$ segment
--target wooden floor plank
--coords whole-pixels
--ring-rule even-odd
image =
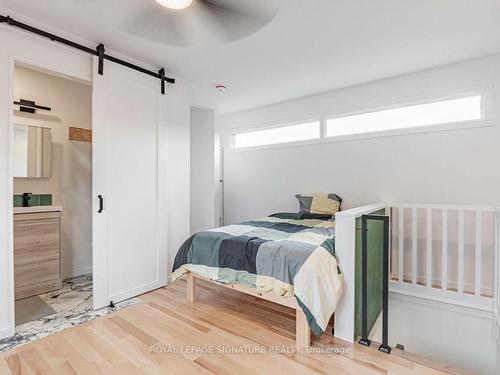
[[[65,360],[78,350],[73,346],[68,341],[65,336],[58,334],[47,337],[46,341],[53,349],[53,350],[57,352],[59,356]]]
[[[91,364],[94,362],[89,362],[85,360],[86,359],[77,352],[74,352],[67,360],[67,361],[73,370],[79,375],[90,375],[99,374],[98,370],[94,368],[91,368]]]
[[[182,315],[178,314],[175,312],[163,307],[158,304],[152,302],[148,304],[148,305],[180,321],[186,324],[203,333],[208,333],[211,329],[188,318],[183,317]]]
[[[23,356],[19,353],[15,353],[5,358],[5,360],[9,368],[11,374],[16,374],[29,375],[37,373],[31,369],[28,363]],[[43,364],[39,367],[44,368]]]
[[[0,374],[10,374],[12,373],[9,368],[6,361],[5,362],[5,358],[0,358]]]
[[[126,320],[119,316],[115,316],[109,319],[121,328],[126,331],[130,334],[135,337],[140,341],[147,345],[153,345],[159,341],[156,338],[148,334]]]
[[[108,374],[138,375],[183,374],[217,375],[236,374],[264,374],[291,375],[314,374],[351,375],[417,375],[468,374],[464,371],[396,350],[390,355],[378,352],[375,345],[369,348],[344,342],[326,334],[312,342],[312,349],[330,350],[322,353],[270,350],[274,348],[293,348],[295,344],[295,310],[198,280],[196,302],[186,300],[186,281],[180,280],[173,284],[141,296],[142,302],[84,324],[0,354],[0,374],[43,374],[79,375]],[[259,348],[267,353],[202,352],[207,348]],[[341,353],[331,350],[341,348]]]
[[[29,348],[20,352],[19,355],[28,365],[29,368],[36,374],[50,371],[51,367],[47,361],[50,358],[45,358],[41,355],[40,350],[41,346],[32,347]]]
[[[52,368],[48,371],[43,372],[44,375],[78,375],[78,374],[69,363],[69,362],[65,361],[54,367]]]

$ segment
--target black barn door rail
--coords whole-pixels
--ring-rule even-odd
[[[105,53],[105,49],[103,44],[100,44],[94,49],[85,46],[42,30],[24,23],[17,21],[9,16],[0,15],[0,23],[4,23],[11,26],[33,33],[51,40],[79,50],[95,56],[99,56],[99,64],[98,73],[102,75],[104,70],[104,60],[108,60],[121,65],[148,75],[157,78],[161,80],[161,93],[165,95],[165,82],[175,84],[175,78],[166,77],[164,67],[157,72],[154,72],[118,58],[109,55]]]
[[[382,342],[379,347],[379,351],[390,354],[391,349],[388,343],[388,305],[389,283],[389,217],[382,215],[362,215],[362,299],[361,303],[362,317],[362,336],[358,343],[365,346],[371,346],[371,341],[368,337],[368,298],[367,293],[368,285],[368,243],[367,239],[368,235],[368,220],[383,221],[383,269],[382,314]]]

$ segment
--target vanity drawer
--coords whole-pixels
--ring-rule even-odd
[[[60,246],[60,214],[56,213],[46,214],[15,215],[14,224],[14,274],[16,294],[16,299],[23,298],[53,290],[61,287]]]
[[[24,262],[24,264],[15,264],[15,286],[18,287],[55,279],[60,277],[59,266],[59,260],[54,258],[53,256],[50,256],[51,260]],[[45,259],[49,258],[48,255]]]
[[[59,232],[60,218],[49,218],[47,219],[39,219],[23,221],[16,221],[14,225],[14,244],[16,251],[16,255],[23,257],[31,256],[42,257],[42,253],[53,251],[55,250],[58,255],[59,247]]]

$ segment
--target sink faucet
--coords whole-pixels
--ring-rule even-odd
[[[22,200],[22,206],[24,207],[28,207],[29,205],[29,201],[31,198],[31,194],[33,193],[23,193]]]

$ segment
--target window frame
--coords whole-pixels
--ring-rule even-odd
[[[322,118],[316,117],[308,117],[304,119],[294,121],[278,122],[271,122],[266,125],[261,123],[259,126],[249,126],[233,129],[230,136],[230,148],[231,152],[235,152],[260,149],[281,147],[286,146],[294,146],[304,144],[316,143],[323,139],[324,125]],[[306,124],[308,123],[318,123],[319,127],[319,137],[317,138],[277,143],[242,147],[235,147],[235,135],[254,132],[279,128],[283,128],[297,125]]]
[[[355,108],[343,109],[332,112],[321,112],[294,120],[262,122],[236,128],[230,130],[229,145],[228,153],[243,152],[259,150],[285,148],[330,143],[353,141],[376,138],[400,136],[434,132],[450,131],[493,126],[493,102],[493,84],[483,85],[447,91],[447,93],[422,95],[418,98],[403,100],[396,103],[387,99]],[[481,118],[476,120],[470,120],[417,126],[350,134],[327,136],[327,121],[332,119],[381,111],[423,104],[429,104],[442,101],[464,98],[474,96],[481,96]],[[280,127],[283,127],[318,121],[320,125],[320,137],[313,139],[254,146],[235,148],[234,137],[237,134]]]
[[[336,114],[324,117],[324,140],[348,140],[381,137],[432,132],[488,126],[492,126],[491,119],[491,89],[484,88],[469,91],[462,90],[457,93],[429,98],[402,102],[396,104],[375,106],[368,109],[341,112],[337,112]],[[327,136],[327,124],[328,120],[371,113],[379,112],[387,110],[435,103],[450,100],[466,98],[476,96],[481,96],[481,118],[479,119],[430,124],[426,125],[396,128],[391,129],[340,135]]]

